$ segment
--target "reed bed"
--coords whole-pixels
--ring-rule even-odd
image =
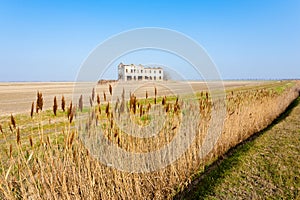
[[[203,159],[199,156],[201,147],[210,125],[212,110],[222,107],[222,101],[212,102],[209,92],[201,92],[192,98],[188,98],[177,96],[157,96],[158,92],[156,86],[152,91],[145,91],[145,98],[138,99],[134,94],[130,92],[130,98],[125,100],[125,90],[116,101],[109,100],[114,93],[112,85],[108,85],[107,91],[98,92],[93,88],[88,98],[90,106],[84,107],[83,96],[79,97],[76,105],[70,102],[65,114],[64,110],[67,103],[62,95],[61,110],[58,109],[56,97],[54,97],[52,116],[46,119],[57,122],[61,118],[63,130],[56,129],[52,134],[44,134],[45,126],[40,122],[44,120],[42,108],[43,102],[42,93],[38,91],[36,108],[39,112],[33,114],[32,109],[28,117],[37,122],[38,135],[26,135],[27,129],[23,129],[17,118],[12,115],[6,125],[0,124],[0,130],[4,140],[0,145],[6,149],[6,153],[0,156],[0,199],[7,199],[163,199],[170,198],[185,187],[191,180],[194,174],[202,172],[206,166],[221,156],[229,149],[269,125],[279,114],[283,112],[292,101],[299,96],[300,83],[295,81],[290,83],[283,82],[281,86],[274,88],[270,87],[255,89],[227,91],[226,100],[226,117],[222,133],[213,149]],[[116,146],[129,152],[138,153],[145,153],[158,150],[171,142],[182,128],[188,134],[190,130],[196,133],[195,139],[191,141],[189,148],[177,159],[161,169],[150,171],[139,172],[120,170],[100,161],[94,153],[104,151],[96,142],[99,137],[99,129],[103,134],[103,139]],[[188,121],[184,123],[184,115],[195,116]],[[149,137],[138,137],[142,134],[158,133]],[[118,154],[110,156],[115,156],[122,162],[123,157]],[[163,159],[168,159],[172,152],[168,153]],[[93,148],[86,148],[88,144],[94,144]],[[133,167],[140,163],[131,163]],[[59,124],[51,123],[52,127]]]

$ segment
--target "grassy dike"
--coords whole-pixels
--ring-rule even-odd
[[[174,199],[283,199],[300,199],[300,97],[298,97],[279,118],[276,119],[272,124],[262,131],[254,135],[239,145],[232,149],[218,161],[207,167],[204,173],[195,178],[185,191],[177,195]]]

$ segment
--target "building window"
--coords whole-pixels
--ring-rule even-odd
[[[149,73],[151,73],[151,70],[149,70]]]
[[[159,70],[159,74],[161,74],[161,70]]]
[[[161,76],[159,76],[159,80],[161,80]]]
[[[126,69],[126,73],[128,73],[128,69]]]
[[[143,73],[143,70],[141,70],[141,73]]]
[[[133,70],[131,68],[131,73],[133,73]]]
[[[156,80],[156,76],[154,76],[154,80]]]
[[[155,73],[156,73],[155,69],[154,72]]]

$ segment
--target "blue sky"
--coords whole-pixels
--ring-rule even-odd
[[[300,1],[294,0],[245,0],[169,1],[57,1],[15,1],[2,1],[0,5],[0,66],[1,70],[0,81],[74,81],[81,65],[95,47],[108,38],[121,32],[132,29],[146,27],[161,27],[176,30],[192,38],[204,47],[217,66],[222,78],[227,79],[273,79],[300,78]],[[138,58],[136,60],[123,58],[129,62],[141,62]],[[116,78],[112,72],[109,77]],[[179,68],[185,66],[175,66]]]

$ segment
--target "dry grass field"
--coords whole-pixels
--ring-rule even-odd
[[[18,83],[14,84],[8,83],[1,84],[0,94],[3,98],[0,101],[1,114],[0,119],[0,156],[0,198],[7,199],[160,199],[171,198],[188,184],[197,173],[204,171],[205,167],[220,157],[228,150],[248,138],[253,134],[265,128],[285,110],[293,100],[299,97],[300,81],[276,81],[271,82],[225,82],[226,96],[225,102],[219,100],[214,102],[204,83],[189,82],[196,94],[186,94],[186,88],[181,87],[182,83],[170,82],[165,85],[141,85],[137,91],[133,89],[137,85],[129,84],[124,86],[124,90],[118,90],[116,85],[96,85],[94,91],[80,100],[80,94],[72,95],[73,83],[26,84]],[[134,172],[120,170],[98,161],[95,151],[106,153],[97,143],[99,137],[98,130],[102,130],[104,139],[110,143],[129,152],[138,153],[144,153],[158,150],[175,139],[182,129],[187,139],[191,131],[195,133],[195,138],[191,141],[188,149],[177,159],[168,165],[154,171]],[[208,132],[216,124],[211,124],[213,111],[217,111],[226,104],[225,120],[223,130],[214,147],[204,158],[200,157],[202,145]],[[138,136],[155,130],[156,126],[151,126],[152,121],[157,121],[161,126],[156,135],[148,138],[143,138]],[[176,151],[155,159],[151,162],[162,162],[169,159]],[[127,158],[118,153],[110,155],[116,157],[120,163]],[[131,163],[132,168],[146,164],[142,163]],[[91,142],[93,148],[86,149],[87,141]],[[112,101],[113,94],[119,96],[119,100]],[[65,107],[62,111],[62,94],[64,97]],[[193,116],[185,122],[186,116]],[[133,129],[135,123],[140,129]],[[178,151],[182,150],[179,145]]]
[[[63,94],[67,102],[71,101],[73,96],[73,90],[76,83],[68,82],[51,82],[47,83],[31,82],[18,82],[14,83],[0,83],[0,116],[11,114],[16,114],[28,112],[30,111],[31,102],[35,100],[37,91],[41,91],[43,93],[44,101],[44,109],[52,109],[54,96],[61,97]],[[168,95],[168,91],[165,89],[169,87],[175,88],[179,88],[174,92],[181,94],[185,92],[185,88],[181,86],[181,83],[168,81],[163,84],[166,87],[161,87],[160,84],[150,83],[145,84],[145,82],[138,83],[138,85],[135,83],[124,84],[124,86],[126,91],[133,91],[134,87],[141,88],[142,94],[137,93],[136,96],[140,98],[144,96],[144,90],[153,90],[154,84],[158,89],[159,95]],[[228,88],[236,87],[241,86],[248,86],[260,84],[262,82],[250,81],[228,81],[224,82],[224,86]],[[192,90],[198,91],[207,89],[206,84],[199,82],[189,82],[188,84],[194,89]],[[108,84],[103,84],[99,85],[95,85],[97,91],[100,93],[107,90]],[[120,93],[116,95],[120,95],[122,91],[113,91]],[[111,85],[116,85],[116,82]]]

